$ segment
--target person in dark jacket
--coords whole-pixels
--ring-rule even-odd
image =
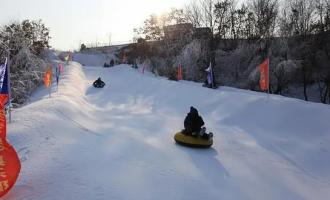
[[[195,135],[200,132],[202,127],[204,124],[204,122],[201,116],[199,116],[197,109],[191,106],[190,108],[190,112],[187,115],[184,121],[184,128],[185,128],[183,132],[188,135]]]
[[[206,128],[202,126],[204,126],[204,122],[202,118],[199,114],[197,109],[191,106],[190,108],[190,112],[187,115],[184,121],[184,129],[182,132],[183,134],[190,135],[198,137],[201,137],[205,139],[209,139],[213,137],[213,133],[206,134]]]
[[[100,76],[93,84],[94,87],[98,88],[102,88],[106,85],[105,84],[101,79]]]

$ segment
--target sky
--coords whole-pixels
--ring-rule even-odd
[[[4,25],[13,22],[21,21],[25,19],[29,19],[33,20],[42,19],[42,21],[50,30],[52,47],[61,50],[71,50],[78,49],[81,43],[89,44],[98,42],[101,43],[109,43],[111,35],[111,44],[126,43],[131,41],[134,35],[133,29],[142,26],[145,19],[150,15],[154,13],[158,14],[168,10],[172,7],[181,8],[190,1],[186,0],[54,0],[50,1],[46,0],[1,0],[0,25]]]

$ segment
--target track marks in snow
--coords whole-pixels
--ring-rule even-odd
[[[95,135],[101,136],[103,134],[98,133],[94,131],[93,131],[80,123],[75,120],[67,115],[63,112],[57,109],[57,110],[54,111],[64,118],[64,120],[69,120],[74,125],[78,128],[84,131],[85,132]]]

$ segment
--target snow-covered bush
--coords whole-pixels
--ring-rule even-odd
[[[247,88],[250,83],[251,74],[256,68],[260,61],[260,58],[258,54],[258,45],[254,44],[240,44],[235,50],[227,52],[222,50],[217,50],[215,54],[216,65],[218,69],[217,70],[219,75],[218,77],[218,81],[225,85],[233,86],[243,88]]]
[[[298,69],[298,67],[294,61],[290,60],[285,60],[287,61],[283,61],[278,64],[277,65],[273,71],[272,75],[274,75],[271,77],[274,77],[274,84],[276,87],[274,91],[274,93],[278,94],[282,94],[283,90],[285,90],[289,87],[290,81],[291,83],[294,78],[294,74],[295,75]]]
[[[210,62],[209,55],[209,51],[207,43],[207,41],[203,40],[193,40],[193,41],[185,46],[181,52],[181,54],[176,57],[174,61],[174,66],[176,67],[182,64],[183,70],[184,79],[189,80],[197,81],[201,81],[205,79],[206,75],[205,71],[208,67],[208,63]]]

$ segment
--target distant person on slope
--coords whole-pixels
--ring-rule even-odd
[[[115,63],[113,59],[111,59],[110,63],[110,67],[113,67]]]
[[[102,88],[106,85],[105,84],[101,79],[100,76],[93,84],[94,87],[98,88]]]
[[[203,137],[201,138],[209,139],[213,137],[213,135],[212,133],[208,134],[206,133],[206,129],[204,126],[203,128],[204,122],[201,116],[199,116],[198,111],[197,109],[191,106],[190,108],[190,112],[187,115],[184,121],[184,130],[181,132],[186,135],[190,135],[198,137]]]

